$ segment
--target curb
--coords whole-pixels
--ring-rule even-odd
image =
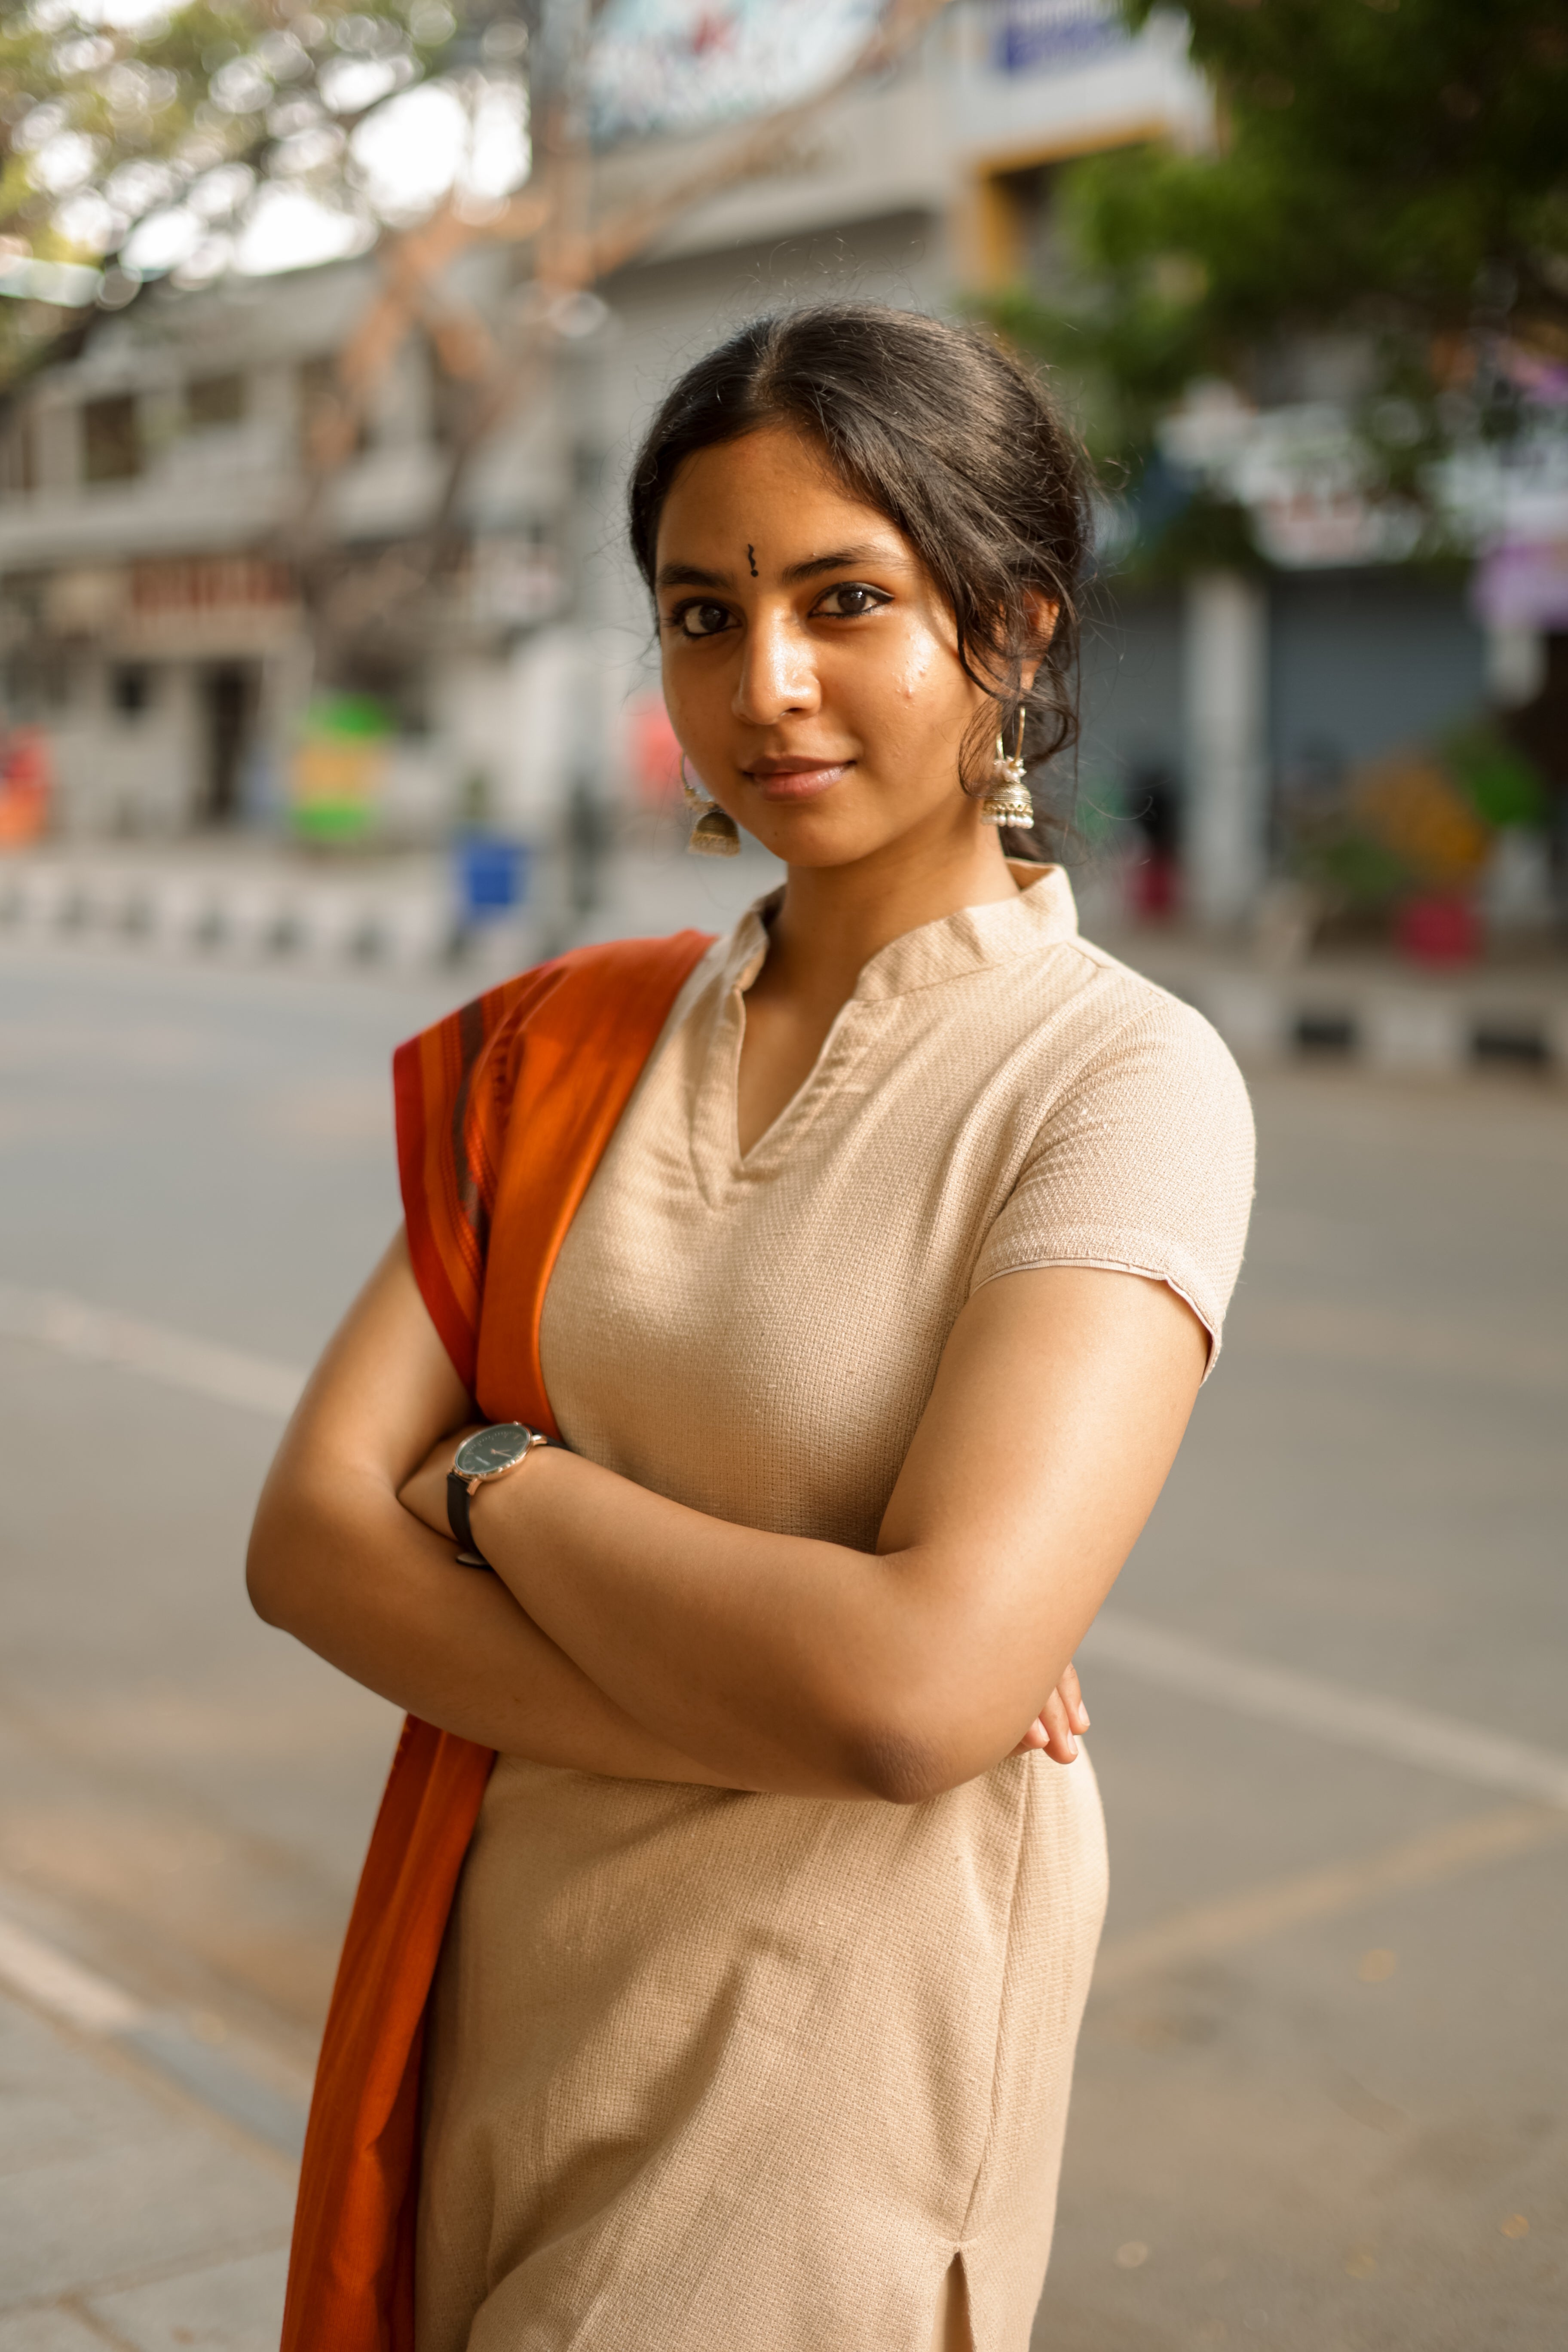
[[[0,936],[84,940],[144,948],[153,954],[322,967],[376,966],[412,972],[460,963],[476,943],[507,932],[509,943],[519,940],[522,926],[513,920],[475,930],[464,929],[447,889],[410,884],[390,887],[337,877],[221,874],[27,863],[0,867]]]
[[[1340,1062],[1393,1075],[1443,1076],[1489,1067],[1552,1076],[1568,1074],[1568,992],[1556,978],[1486,972],[1442,980],[1364,970],[1339,973],[1318,968],[1279,976],[1191,965],[1162,967],[1163,958],[1138,955],[1136,946],[1126,959],[1205,1014],[1240,1060]]]

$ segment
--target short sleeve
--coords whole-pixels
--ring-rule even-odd
[[[1070,1264],[1128,1271],[1166,1283],[1194,1308],[1211,1336],[1209,1370],[1219,1353],[1224,1317],[1240,1266],[1254,1190],[1255,1140],[1251,1109],[1240,1074],[1220,1037],[1194,1009],[1152,990],[1149,1001],[1089,1052],[1050,1108],[1012,1192],[984,1239],[971,1290],[1002,1275],[1032,1267]]]

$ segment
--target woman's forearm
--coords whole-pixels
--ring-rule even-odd
[[[750,1786],[851,1797],[889,1794],[889,1723],[900,1713],[888,1699],[901,1653],[913,1664],[921,1652],[918,1597],[900,1563],[827,1543],[747,1528],[688,1509],[579,1457],[544,1451],[473,1499],[475,1538],[523,1608],[619,1703],[658,1736],[700,1757],[715,1772]],[[1003,1754],[1035,1711],[1024,1708],[995,1750]]]
[[[730,1787],[742,1784],[684,1755],[614,1704],[530,1619],[496,1578],[455,1566],[451,1548],[416,1521],[373,1475],[334,1477],[330,1492],[313,1493],[299,1481],[265,1499],[258,1517],[247,1573],[257,1610],[363,1685],[424,1719],[479,1743],[530,1760],[614,1777]]]
[[[730,1524],[658,1496],[588,1461],[544,1449],[472,1500],[476,1538],[530,1616],[609,1696],[655,1734],[721,1772],[759,1786],[791,1785],[790,1775],[839,1793],[920,1799],[979,1774],[1007,1753],[1049,1698],[1143,1524],[1176,1451],[1206,1360],[1206,1339],[1191,1308],[1161,1284],[1094,1268],[1047,1266],[984,1286],[958,1318],[872,1551]]]

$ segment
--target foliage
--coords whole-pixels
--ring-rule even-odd
[[[1288,863],[1295,876],[1311,885],[1330,909],[1376,912],[1428,891],[1462,892],[1474,884],[1499,834],[1511,827],[1538,825],[1545,814],[1547,796],[1541,774],[1489,719],[1479,719],[1451,731],[1436,748],[1395,751],[1352,770],[1330,788],[1285,793],[1281,805]]]
[[[69,320],[59,301],[46,299],[71,276],[30,265],[112,261],[153,225],[166,250],[150,269],[176,268],[194,284],[228,266],[232,236],[261,184],[273,181],[352,215],[370,209],[348,141],[374,108],[452,58],[458,25],[443,0],[196,0],[159,12],[153,0],[5,0],[0,10],[0,284],[13,298],[0,303],[0,382],[39,356]],[[108,299],[128,299],[147,268],[110,269]]]
[[[1002,328],[1081,379],[1087,434],[1096,457],[1140,475],[1153,447],[1158,420],[1196,380],[1225,378],[1258,402],[1300,395],[1302,354],[1333,345],[1357,383],[1352,404],[1373,493],[1420,499],[1434,457],[1457,441],[1513,433],[1542,374],[1568,358],[1568,22],[1557,0],[1187,0],[1194,58],[1215,83],[1219,134],[1213,152],[1191,155],[1152,144],[1096,156],[1064,169],[1055,186],[1064,277],[1059,287],[1016,289],[995,306]],[[1143,23],[1156,0],[1124,0],[1129,17]]]
[[[1445,765],[1484,824],[1494,829],[1542,824],[1548,813],[1549,797],[1542,777],[1533,762],[1503,735],[1494,723],[1478,722],[1451,733],[1442,747]]]

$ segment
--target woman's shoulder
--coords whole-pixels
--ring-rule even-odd
[[[1075,1082],[1092,1083],[1100,1090],[1119,1080],[1139,1096],[1178,1088],[1190,1104],[1194,1092],[1211,1098],[1215,1111],[1231,1110],[1251,1124],[1246,1086],[1233,1055],[1216,1030],[1198,1008],[1091,941],[1076,935],[1055,948],[1040,971],[1037,1037],[1051,1063],[1058,1088],[1069,1091]]]
[[[1118,1267],[1165,1280],[1193,1305],[1217,1348],[1224,1315],[1241,1260],[1253,1194],[1256,1137],[1246,1087],[1234,1058],[1214,1027],[1197,1009],[1088,941],[1063,941],[1052,971],[1043,974],[1026,1117],[1032,1129],[1012,1192],[981,1253],[973,1284],[1023,1266],[1070,1263]]]

